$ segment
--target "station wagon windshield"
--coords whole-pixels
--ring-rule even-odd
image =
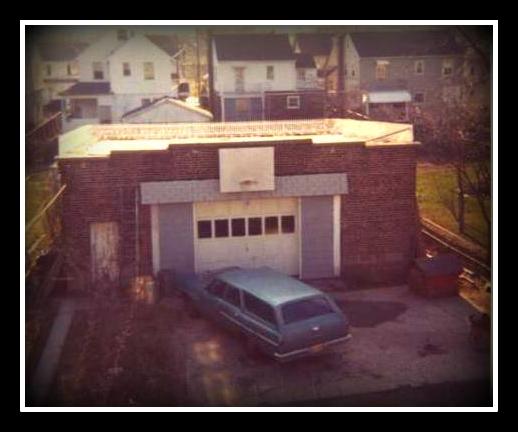
[[[334,313],[334,311],[325,297],[315,297],[307,299],[301,300],[290,303],[282,307],[282,313],[285,324],[290,324],[296,322],[306,320],[318,316]]]

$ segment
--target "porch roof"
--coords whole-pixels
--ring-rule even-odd
[[[388,90],[386,91],[373,91],[368,93],[368,103],[393,103],[410,102],[412,99],[411,93],[406,90]]]

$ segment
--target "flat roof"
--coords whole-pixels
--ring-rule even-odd
[[[307,120],[240,122],[179,123],[161,124],[114,124],[88,125],[77,128],[60,136],[58,159],[96,157],[108,157],[113,151],[149,151],[166,150],[171,146],[201,144],[236,144],[243,143],[259,145],[279,141],[310,141],[316,145],[340,145],[354,143],[363,143],[367,145],[389,145],[414,144],[413,126],[409,124],[347,119],[319,119]]]
[[[230,270],[218,275],[218,278],[251,294],[273,306],[276,306],[290,301],[310,297],[308,296],[322,295],[323,293],[291,277],[267,267],[263,267],[256,269],[242,269]]]

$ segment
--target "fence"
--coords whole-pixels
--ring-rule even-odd
[[[61,201],[67,185],[60,186],[53,169],[30,177],[26,180],[27,190],[26,202],[31,207],[31,200],[41,201],[30,220],[25,225],[25,266],[26,288],[27,294],[31,299],[40,298],[47,296],[55,281],[60,271],[63,260],[58,248],[61,238]]]
[[[26,163],[28,169],[33,170],[43,166],[47,166],[51,164],[58,153],[58,149],[59,135],[62,130],[62,113],[58,112],[27,133],[25,137]]]

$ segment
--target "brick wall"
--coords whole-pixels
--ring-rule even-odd
[[[362,144],[316,146],[309,143],[280,142],[271,144],[275,146],[275,174],[281,176],[341,172],[348,173],[349,193],[342,197],[341,221],[342,273],[349,281],[385,282],[389,280],[403,280],[416,247],[415,166],[416,148],[412,146],[384,146],[366,147]],[[83,263],[90,263],[89,222],[118,221],[122,237],[120,258],[121,274],[124,281],[135,273],[136,239],[134,193],[140,182],[206,179],[218,179],[218,148],[230,146],[184,145],[167,151],[114,153],[108,158],[78,159],[60,160],[59,165],[63,180],[68,186],[65,193],[63,211],[63,227],[65,236]],[[150,206],[139,205],[139,237],[140,273],[150,273],[152,268],[151,251]]]

